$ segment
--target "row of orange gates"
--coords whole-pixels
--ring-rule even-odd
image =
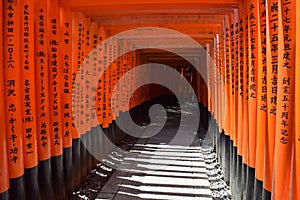
[[[64,199],[87,173],[87,169],[96,163],[81,145],[79,139],[88,140],[94,132],[88,128],[80,130],[76,129],[72,116],[72,91],[76,74],[89,52],[96,46],[107,52],[106,59],[110,59],[110,51],[98,44],[109,36],[108,32],[96,22],[92,22],[81,13],[72,11],[68,8],[60,8],[57,0],[4,0],[0,6],[1,14],[0,57],[0,83],[0,112],[1,117],[0,124],[0,199],[26,199]],[[300,15],[300,2],[295,0],[250,0],[245,2],[244,7],[225,18],[223,28],[217,38],[205,47],[216,64],[217,68],[208,68],[208,102],[202,82],[196,84],[198,98],[208,109],[215,119],[218,126],[217,135],[222,132],[220,140],[216,140],[217,151],[236,195],[241,198],[261,198],[286,199],[300,199],[300,149],[299,110],[297,102],[300,97],[299,85],[300,69],[300,39],[299,35]],[[91,111],[85,108],[85,94],[80,94],[82,98],[75,102],[76,110],[82,117],[80,124],[90,120],[92,127],[100,126],[107,130],[115,119],[111,113],[111,107],[115,106],[120,113],[129,111],[126,105],[114,105],[110,95],[115,84],[122,75],[134,67],[142,63],[138,52],[134,51],[119,58],[105,73],[97,87],[91,85],[86,81],[87,90],[97,91],[95,105],[97,116],[90,115]],[[157,90],[150,96],[150,86],[143,86],[131,97],[124,90],[123,102],[128,102],[131,98],[129,110],[163,93]],[[253,197],[255,185],[260,183],[265,192]],[[94,63],[105,62],[95,55],[96,59],[90,58]],[[130,50],[131,46],[126,44],[115,44]],[[129,83],[123,88],[134,87],[134,81]],[[239,188],[244,182],[249,182],[249,186]],[[249,172],[243,174],[244,166]],[[251,180],[251,171],[256,180]]]
[[[118,94],[122,104],[116,104],[112,96],[112,91],[118,80],[135,66],[141,65],[143,61],[138,51],[129,51],[133,48],[126,41],[114,43],[113,48],[101,45],[104,40],[109,37],[109,32],[102,26],[88,18],[82,12],[74,12],[69,8],[59,7],[59,0],[3,0],[0,5],[1,14],[0,47],[0,82],[0,110],[0,199],[68,199],[72,194],[73,189],[86,179],[88,171],[95,167],[98,161],[86,150],[81,141],[91,145],[97,136],[100,126],[112,141],[118,143],[124,136],[114,125],[114,120],[124,113],[154,98],[167,93],[164,88],[153,85],[146,85],[137,89],[132,96],[127,92],[131,87],[135,88],[134,76],[139,76],[139,74],[130,75],[124,83],[120,85],[122,93]],[[123,55],[114,61],[105,71],[97,84],[93,86],[91,80],[83,78],[84,86],[83,93],[76,94],[76,75],[83,66],[84,61],[93,66],[89,73],[94,73],[99,70],[98,66],[102,66],[110,62],[117,49],[125,49],[130,52]],[[109,153],[110,147],[101,142],[94,145],[98,150]],[[103,55],[89,54],[94,48]],[[75,123],[72,111],[81,118]],[[87,102],[91,94],[95,95],[94,102]],[[116,109],[117,116],[112,115],[112,107]],[[182,87],[181,92],[186,93]],[[74,100],[72,96],[79,97]],[[90,108],[97,111],[93,113]],[[205,88],[204,82],[201,88]]]
[[[135,76],[147,75],[146,70],[139,74],[133,74],[125,79],[116,98],[122,99],[119,105],[112,96],[112,92],[118,80],[135,66],[143,64],[139,51],[134,51],[128,42],[115,41],[110,47],[104,46],[102,42],[111,34],[96,22],[92,21],[80,12],[74,12],[69,8],[59,7],[59,0],[3,0],[0,5],[1,14],[0,45],[0,80],[0,115],[0,199],[66,199],[71,197],[73,189],[86,179],[88,171],[95,167],[98,161],[88,152],[81,141],[98,149],[108,154],[110,150],[108,145],[101,142],[99,128],[103,129],[110,139],[117,144],[124,136],[123,132],[116,128],[114,121],[120,115],[146,102],[169,92],[163,88],[156,85],[146,85],[139,88],[131,96],[128,92],[131,88],[135,88]],[[80,83],[75,82],[78,72],[84,68],[84,62],[93,68],[85,71],[92,74],[102,71],[101,67],[108,63],[113,63],[104,72],[97,85],[91,85],[92,81],[85,77],[80,78]],[[122,49],[128,52],[113,61],[116,49]],[[95,95],[94,101],[90,103],[90,95]],[[181,88],[182,94],[188,94],[187,90]],[[201,86],[203,90],[207,90],[202,80]],[[80,116],[75,123],[74,115]],[[115,108],[115,117],[112,112],[112,107]],[[84,87],[79,90],[73,89],[77,87]],[[184,74],[181,67],[180,72]]]
[[[299,113],[300,65],[300,2],[295,0],[250,0],[244,2],[243,8],[225,18],[223,31],[215,47],[210,47],[216,49],[211,55],[215,57],[216,63],[223,79],[224,88],[214,79],[215,72],[210,72],[212,77],[208,82],[211,99],[209,109],[219,125],[220,132],[224,131],[225,142],[221,140],[216,144],[218,153],[225,169],[231,178],[230,182],[234,194],[240,199],[300,199],[300,129]],[[223,144],[232,144],[232,149],[228,149]],[[225,99],[221,92],[223,88],[226,92]],[[264,191],[256,191],[260,186]],[[250,176],[255,176],[254,180]],[[230,140],[226,141],[227,136]]]
[[[225,17],[222,30],[212,43],[205,46],[208,53],[207,64],[207,83],[209,100],[207,106],[214,119],[210,130],[214,132],[213,143],[225,172],[226,178],[230,183],[235,199],[300,199],[300,120],[299,116],[300,111],[298,102],[300,97],[300,35],[300,2],[295,0],[250,0],[244,2],[243,7],[235,10],[235,12]]]

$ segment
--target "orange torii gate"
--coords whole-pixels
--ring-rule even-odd
[[[159,56],[160,52],[150,49],[135,51],[131,43],[115,40],[112,48],[101,46],[102,42],[109,37],[130,29],[146,27],[158,27],[176,30],[192,38],[208,50],[210,55],[201,57],[210,68],[206,71],[207,81],[197,73],[190,79],[200,102],[210,113],[215,126],[213,140],[233,191],[237,198],[252,199],[263,197],[267,199],[300,198],[299,160],[299,90],[299,30],[300,2],[295,0],[212,0],[135,0],[130,3],[118,0],[103,1],[93,0],[19,0],[3,0],[0,9],[1,32],[0,39],[0,89],[1,96],[0,101],[1,124],[0,129],[0,198],[19,199],[23,197],[41,199],[64,199],[69,198],[73,189],[86,179],[87,174],[97,163],[80,141],[84,141],[108,155],[111,147],[93,140],[97,135],[97,128],[101,127],[109,137],[116,141],[121,140],[115,130],[115,120],[124,113],[164,93],[162,89],[151,97],[149,87],[140,88],[131,97],[127,94],[128,88],[136,88],[135,75],[130,76],[122,86],[122,92],[116,98],[122,98],[122,105],[117,105],[111,95],[116,83],[126,73],[142,63],[159,61],[171,64],[175,61],[183,65],[187,63],[169,54]],[[98,85],[93,86],[89,80],[82,76],[83,85],[76,85],[75,81],[77,72],[85,67],[85,62],[93,63],[94,67],[88,72],[92,73],[112,62],[110,66],[99,79]],[[114,63],[112,57],[121,49],[131,49],[131,53],[119,57]],[[99,54],[86,58],[93,48],[99,48]],[[145,37],[131,39],[142,46]],[[176,44],[176,39],[162,38],[157,41],[170,40],[170,44]],[[118,116],[112,116],[112,107],[117,109]],[[190,56],[197,56],[194,52],[183,49]],[[95,95],[95,102],[89,102],[89,95]],[[92,115],[92,109],[96,109],[96,116]],[[214,69],[212,60],[218,66]],[[80,119],[74,120],[75,113]],[[128,109],[126,103],[130,101]]]

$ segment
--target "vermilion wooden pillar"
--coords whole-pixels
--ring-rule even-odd
[[[0,113],[1,117],[0,126],[0,142],[1,140],[0,149],[0,160],[1,158],[0,165],[0,171],[2,172],[0,176],[0,199],[8,199],[9,179],[8,165],[7,154],[7,132],[5,114],[5,100],[4,96],[0,96]],[[0,34],[0,66],[5,66],[4,65],[3,59],[3,53],[4,48],[3,41],[3,35],[4,34]],[[2,67],[0,69],[0,93],[3,94],[5,93],[4,88],[4,72]],[[4,15],[0,14],[0,21],[2,25],[4,23],[3,19]],[[2,13],[4,13],[3,5],[1,2],[0,7],[1,14]],[[3,31],[3,26],[0,26],[0,32],[2,33]]]
[[[276,199],[280,199],[292,196],[292,186],[291,177],[293,164],[292,150],[295,138],[294,135],[294,117],[289,117],[294,115],[295,81],[295,66],[296,26],[296,0],[286,0],[281,1],[278,7],[279,11],[279,21],[278,25],[279,35],[279,42],[278,49],[279,53],[278,64],[278,75],[277,98],[277,106],[276,127],[275,144],[274,167],[272,194],[272,198]]]
[[[296,54],[295,75],[296,79],[295,80],[295,114],[295,127],[294,148],[294,155],[293,160],[294,158],[293,179],[293,199],[299,199],[300,197],[300,144],[300,110],[299,105],[300,97],[300,82],[298,77],[300,76],[300,67],[299,69],[300,63],[300,36],[296,37],[296,49],[295,56]],[[296,12],[296,35],[300,35],[300,12]],[[298,0],[296,3],[296,10],[299,11],[300,9],[300,3]]]
[[[20,47],[21,41],[21,30],[20,26],[21,20],[22,6],[20,2],[5,0],[3,6],[3,20],[8,23],[3,23],[4,49],[3,60],[4,82],[5,110],[5,121],[7,133],[6,133],[8,160],[10,183],[10,198],[20,199],[26,197],[26,192],[24,174],[24,158],[22,140],[22,121],[21,92],[21,51]]]

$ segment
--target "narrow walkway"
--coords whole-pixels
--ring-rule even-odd
[[[148,139],[139,139],[138,141],[130,151],[121,164],[118,170],[117,169],[98,195],[96,199],[113,199],[117,200],[132,199],[188,199],[212,199],[211,194],[210,186],[200,145],[197,138],[185,138],[190,141],[191,146],[187,147],[182,145],[171,145],[168,143],[174,136],[174,129],[170,128],[175,125],[172,119],[160,133]]]
[[[116,170],[101,192],[98,196],[97,199],[165,199],[211,199],[211,192],[203,158],[201,152],[200,147],[192,147],[187,151],[183,148],[179,146],[172,146],[160,144],[153,144],[148,142],[144,143],[141,139],[130,152],[121,165],[121,170]],[[178,159],[178,154],[183,155]]]

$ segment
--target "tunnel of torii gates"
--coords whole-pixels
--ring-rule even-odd
[[[100,126],[116,144],[124,135],[116,131],[114,121],[125,113],[155,98],[173,92],[155,84],[148,84],[138,88],[133,95],[128,94],[128,90],[136,87],[136,78],[149,73],[145,71],[131,74],[120,85],[121,89],[117,96],[122,104],[116,104],[111,94],[116,84],[121,77],[141,64],[152,63],[161,63],[174,69],[189,81],[193,90],[178,85],[180,93],[183,97],[192,92],[196,93],[200,107],[209,111],[214,128],[209,130],[217,139],[212,142],[216,150],[227,180],[236,199],[300,199],[300,111],[299,107],[300,89],[300,36],[300,11],[300,1],[294,0],[138,0],[128,1],[113,0],[107,1],[89,0],[1,0],[0,69],[0,199],[68,199],[75,186],[85,179],[88,173],[97,163],[80,141],[92,142]],[[85,76],[81,76],[84,85],[76,84],[76,77],[88,61],[92,65],[84,71],[91,74],[102,69],[106,65],[110,65],[95,84]],[[205,51],[200,51],[191,44],[180,44],[179,36],[173,33],[180,33],[201,45]],[[137,32],[124,36],[115,37],[109,45],[103,45],[105,40],[124,31],[137,28]],[[103,146],[108,152],[110,147],[101,141],[96,145]],[[74,110],[79,113],[80,118],[74,121]],[[94,102],[89,102],[89,96],[94,96]],[[112,116],[112,109],[116,110],[117,116]],[[80,93],[75,87],[84,87]],[[120,52],[127,52],[120,56],[116,57]],[[89,54],[95,48],[97,53]],[[202,69],[201,74],[194,67]],[[150,33],[157,27],[158,32]],[[164,30],[172,30],[170,35]]]

